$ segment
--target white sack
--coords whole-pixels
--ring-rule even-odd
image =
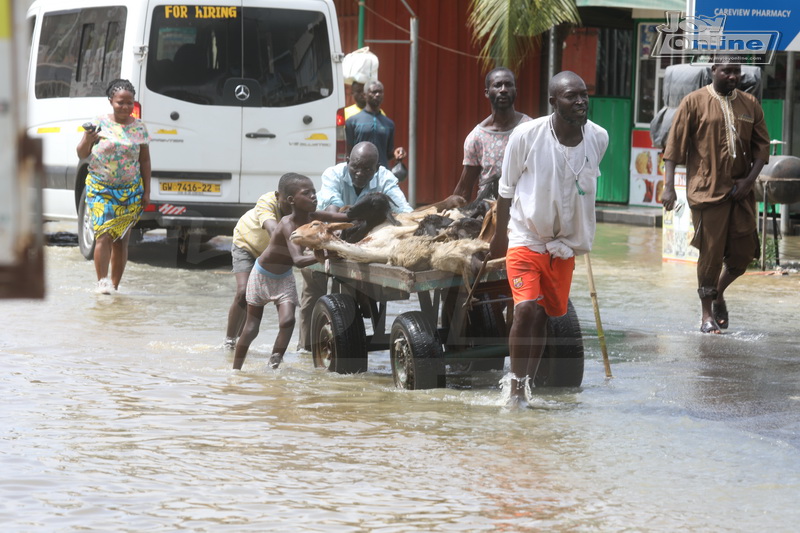
[[[376,55],[369,51],[369,47],[364,47],[346,55],[343,60],[343,72],[346,86],[356,82],[365,84],[369,81],[378,80],[378,73],[379,61]]]

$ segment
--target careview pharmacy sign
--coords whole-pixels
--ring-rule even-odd
[[[800,0],[695,0],[694,16],[714,19],[725,16],[724,29],[725,34],[741,32],[778,32],[778,38],[774,50],[779,51],[800,51]]]
[[[687,14],[675,11],[666,11],[665,23],[656,26],[657,38],[651,50],[651,57],[679,57],[700,63],[719,62],[758,64],[771,64],[776,51],[791,51],[800,50],[800,0],[759,0],[758,7],[753,7],[754,0],[696,0],[695,10],[692,10],[692,0],[688,1]]]

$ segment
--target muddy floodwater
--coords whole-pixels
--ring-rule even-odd
[[[368,373],[343,376],[314,369],[310,355],[290,351],[277,372],[265,365],[277,331],[275,309],[265,311],[261,331],[241,372],[231,371],[232,354],[222,348],[226,316],[234,288],[225,241],[212,242],[200,266],[178,267],[169,243],[151,236],[134,249],[119,295],[101,296],[93,292],[94,267],[73,247],[47,247],[47,299],[0,301],[2,372],[0,376],[0,523],[4,532],[317,531],[321,532],[602,531],[796,531],[800,516],[800,360],[797,319],[800,275],[790,269],[780,275],[751,271],[729,289],[730,328],[722,335],[701,335],[693,265],[661,262],[661,230],[601,223],[591,258],[613,378],[606,379],[583,260],[578,261],[571,295],[581,321],[587,358],[583,386],[575,389],[537,389],[530,410],[503,409],[499,371],[454,377],[445,389],[406,392],[393,387],[388,352],[371,353]],[[800,259],[798,236],[781,242],[786,257]],[[417,308],[413,300],[392,304],[392,314]]]

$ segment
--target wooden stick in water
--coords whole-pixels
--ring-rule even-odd
[[[595,316],[598,335],[602,353],[606,377],[609,378],[613,377],[611,371],[604,334],[601,322],[599,307],[592,269],[589,255],[588,253],[584,255],[586,264],[591,297]]]

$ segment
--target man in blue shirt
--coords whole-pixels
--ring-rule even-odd
[[[355,204],[358,199],[371,192],[380,192],[386,194],[393,201],[392,210],[396,213],[409,212],[413,210],[399,186],[397,178],[388,170],[378,164],[378,150],[375,145],[369,142],[361,142],[354,146],[347,161],[326,169],[322,176],[322,186],[317,194],[318,208],[331,211],[338,211],[343,207]],[[327,275],[301,268],[304,284],[300,304],[299,334],[298,349],[310,351],[311,346],[311,316],[317,300],[327,293]]]
[[[401,161],[406,155],[404,148],[400,147],[394,148],[394,139],[395,125],[393,121],[382,113],[381,107],[384,97],[384,85],[378,81],[372,81],[365,86],[366,104],[360,112],[347,119],[345,125],[346,138],[348,149],[352,148],[357,144],[364,141],[369,141],[377,147],[379,154],[379,164],[388,169],[390,160]]]
[[[375,145],[370,142],[361,142],[353,148],[347,161],[326,169],[322,175],[322,185],[320,190],[317,194],[318,208],[336,211],[343,207],[353,205],[361,198],[371,192],[381,192],[389,196],[394,204],[392,208],[394,212],[409,212],[413,209],[408,203],[404,194],[398,184],[398,179],[388,170],[378,164],[379,152]]]

